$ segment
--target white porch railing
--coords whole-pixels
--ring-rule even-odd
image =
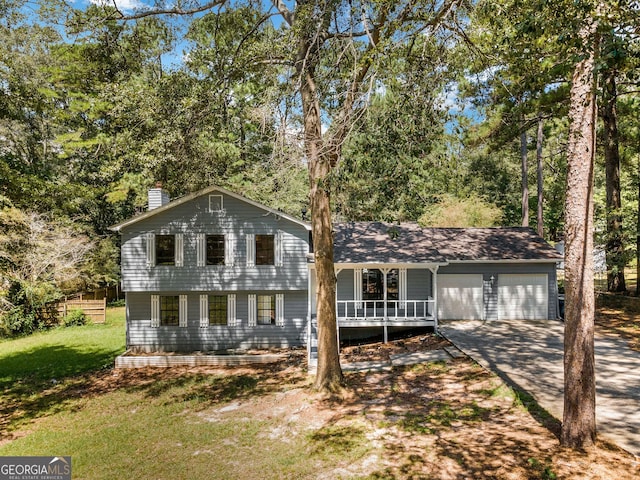
[[[435,310],[435,299],[429,299],[427,300],[387,300],[386,302],[382,300],[341,300],[337,301],[337,318],[354,319],[390,318],[397,319],[433,319]]]

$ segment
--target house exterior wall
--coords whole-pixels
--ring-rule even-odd
[[[308,299],[308,268],[306,255],[309,251],[309,235],[306,227],[229,195],[222,195],[223,212],[210,211],[209,194],[205,194],[122,228],[122,282],[127,304],[127,348],[140,351],[222,351],[232,349],[263,348],[287,348],[306,344]],[[182,266],[147,265],[148,234],[159,235],[182,234]],[[152,295],[186,295],[187,318],[185,326],[152,326]],[[200,295],[235,295],[235,322],[233,326],[222,325],[200,326]],[[249,325],[249,295],[283,295],[283,325]],[[272,234],[280,237],[281,265],[247,265],[247,235]],[[225,252],[230,249],[232,261],[221,265],[198,266],[198,236],[203,234],[224,234],[231,242],[225,246]],[[215,191],[210,194],[220,196],[220,192]]]
[[[231,196],[223,196],[224,213],[209,212],[209,195],[205,195],[122,229],[122,283],[124,292],[164,291],[273,290],[287,291],[292,290],[308,290],[308,271],[306,257],[308,250],[308,231],[303,227]],[[149,234],[183,234],[183,246],[184,266],[147,266],[147,236]],[[275,234],[280,232],[282,236],[283,266],[247,266],[246,235],[251,234]],[[197,238],[197,234],[228,234],[232,240],[234,261],[233,265],[197,267]]]
[[[141,292],[131,292],[126,294],[127,312],[127,343],[129,348],[135,351],[152,352],[156,351],[179,352],[204,351],[222,351],[234,349],[265,348],[286,348],[306,345],[307,330],[307,296],[306,291],[268,292],[255,291],[250,292],[214,292],[218,294],[236,293],[236,321],[234,326],[220,325],[200,326],[199,295],[212,292],[187,292],[187,321],[185,327],[175,326],[151,327],[151,293]],[[248,317],[248,294],[284,293],[284,326],[270,325],[249,326]],[[165,295],[180,295],[182,291],[161,292]]]
[[[558,317],[557,304],[558,294],[557,287],[556,266],[555,262],[551,263],[512,263],[454,263],[441,267],[438,271],[439,274],[460,274],[481,273],[483,277],[484,301],[484,307],[485,321],[498,320],[498,275],[503,274],[547,274],[548,284],[548,319],[554,319]],[[495,279],[491,282],[492,275]]]

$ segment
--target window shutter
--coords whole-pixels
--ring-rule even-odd
[[[160,326],[160,295],[151,295],[151,327],[156,328]]]
[[[248,326],[252,327],[257,325],[257,311],[256,294],[248,294]]]
[[[208,295],[202,293],[199,298],[200,316],[200,328],[207,328],[209,325],[208,299]]]
[[[196,235],[197,264],[198,267],[204,267],[206,264],[206,235],[202,233]]]
[[[175,234],[175,267],[184,267],[184,234]]]
[[[406,309],[407,293],[407,268],[400,268],[399,271],[399,278],[398,280],[399,284],[398,286],[399,292],[400,309]]]
[[[148,233],[146,237],[146,253],[147,267],[150,268],[154,266],[156,262],[155,253],[155,233]]]
[[[227,322],[228,326],[232,327],[236,327],[236,294],[229,294],[227,297]]]
[[[188,315],[187,307],[187,303],[188,295],[179,295],[179,327],[187,327],[187,313]]]
[[[283,266],[284,253],[283,248],[283,231],[278,231],[275,236],[275,266],[279,267]]]
[[[229,233],[225,235],[225,265],[229,266],[233,266],[235,258],[235,241],[233,235]]]
[[[255,265],[256,250],[255,249],[255,234],[246,234],[246,266],[249,267],[254,267]]]
[[[358,309],[362,309],[362,292],[363,288],[362,281],[362,269],[354,269],[354,300],[356,301],[355,308]]]
[[[284,325],[284,294],[276,294],[275,299],[276,321],[276,325],[283,327]]]

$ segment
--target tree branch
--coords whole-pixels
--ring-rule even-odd
[[[120,10],[116,9],[119,15],[114,18],[126,21],[128,21],[140,19],[151,16],[164,15],[191,15],[213,9],[213,8],[221,6],[228,2],[226,0],[215,0],[191,9],[184,9],[177,7],[163,9],[163,8],[144,10],[128,15],[123,14]]]

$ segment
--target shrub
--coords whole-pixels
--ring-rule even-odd
[[[10,310],[0,315],[0,329],[3,336],[13,336],[23,334],[29,334],[36,330],[40,327],[37,318],[33,312],[27,312],[19,306],[10,309]]]
[[[87,318],[83,311],[78,309],[74,309],[69,311],[67,315],[63,319],[63,324],[65,327],[78,326],[85,325],[87,322]]]

